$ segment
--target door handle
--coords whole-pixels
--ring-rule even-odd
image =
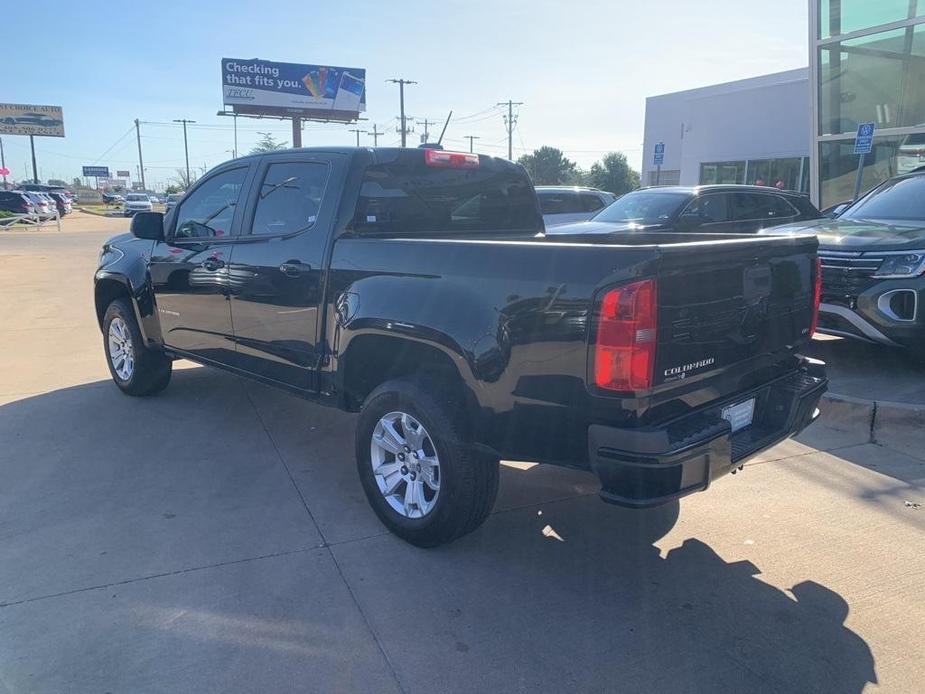
[[[223,260],[216,258],[208,258],[202,262],[201,266],[205,269],[210,271],[214,271],[225,267],[225,263]]]
[[[279,266],[279,270],[284,274],[291,277],[299,276],[300,275],[311,270],[311,266],[300,261],[296,260],[289,260]]]

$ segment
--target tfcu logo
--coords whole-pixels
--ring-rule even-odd
[[[247,99],[253,100],[255,97],[253,93],[253,90],[244,88],[226,86],[225,93],[226,98]]]
[[[716,359],[713,356],[705,359],[679,366],[672,367],[664,370],[664,377],[672,377],[685,378],[688,373],[714,364]]]

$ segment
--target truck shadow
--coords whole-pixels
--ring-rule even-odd
[[[678,503],[640,513],[601,504],[587,475],[542,467],[503,468],[503,496],[484,528],[446,547],[423,552],[383,533],[357,494],[351,442],[343,444],[354,419],[260,387],[252,396],[281,457],[289,460],[297,485],[302,471],[293,461],[308,460],[302,489],[335,499],[329,510],[306,492],[306,501],[323,528],[342,522],[344,510],[359,517],[355,532],[329,549],[409,691],[804,691],[859,692],[876,679],[873,653],[863,639],[844,625],[850,606],[837,592],[809,579],[783,591],[760,579],[761,570],[749,561],[726,561],[705,542],[691,537],[665,552],[655,545],[678,525]],[[111,532],[101,514],[112,512],[144,529],[147,523],[168,523],[159,506],[145,507],[151,488],[179,524],[185,511],[183,498],[196,499],[197,488],[210,489],[209,503],[262,510],[264,499],[247,497],[257,479],[251,471],[261,466],[265,480],[276,460],[258,453],[267,443],[245,429],[255,426],[244,387],[235,378],[200,369],[179,370],[165,395],[147,400],[125,398],[108,382],[93,383],[30,397],[0,406],[0,474],[8,482],[0,492],[0,518],[10,518],[9,533],[50,537],[82,547],[68,528],[96,515],[96,533]],[[191,559],[168,550],[177,537],[152,533],[120,551],[162,561],[151,573],[187,569]],[[85,561],[74,548],[41,546],[28,551],[48,554],[42,565],[49,576]],[[186,550],[192,558],[222,545],[223,538],[199,534]],[[317,436],[287,439],[285,433],[301,416],[311,416]],[[23,594],[27,597],[83,588],[88,584],[59,585],[48,580]],[[211,444],[216,463],[198,466],[190,452]],[[135,578],[129,573],[94,577],[89,585]],[[275,498],[281,506],[293,492],[285,479]],[[159,469],[140,485],[132,477],[153,465]],[[414,609],[396,599],[413,585]],[[5,577],[11,585],[34,579],[13,573]],[[294,411],[293,421],[281,418],[284,411]],[[248,557],[266,553],[247,547]]]

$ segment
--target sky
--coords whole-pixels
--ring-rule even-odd
[[[515,158],[543,145],[555,146],[585,169],[608,151],[623,151],[637,170],[642,162],[645,97],[807,66],[807,0],[708,0],[613,0],[573,2],[532,0],[312,1],[165,0],[156,4],[50,0],[42,5],[54,18],[37,33],[34,12],[5,12],[0,102],[62,105],[66,138],[35,138],[40,179],[71,179],[90,163],[129,170],[137,181],[137,151],[133,120],[139,118],[147,185],[161,190],[184,164],[183,131],[173,119],[195,119],[188,131],[190,166],[200,172],[232,157],[232,119],[215,115],[222,107],[221,58],[257,58],[285,62],[361,67],[367,70],[366,110],[359,125],[305,124],[302,145],[355,145],[356,135],[349,128],[386,130],[379,145],[397,145],[398,87],[385,80],[401,77],[419,82],[406,87],[406,114],[440,123],[454,111],[443,144],[449,149],[469,149],[465,135],[477,135],[476,152],[505,156],[507,136],[498,101],[520,101],[513,138]],[[238,152],[247,153],[264,131],[290,142],[289,122],[238,119]],[[16,181],[31,176],[28,136],[3,136],[6,164]],[[408,143],[417,143],[422,127],[417,126]],[[372,146],[372,138],[364,133],[360,144]]]

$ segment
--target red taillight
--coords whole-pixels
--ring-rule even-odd
[[[424,150],[426,165],[433,167],[444,168],[479,168],[479,155],[471,153],[464,153],[430,149]]]
[[[650,279],[637,282],[613,289],[605,294],[601,303],[594,357],[594,380],[598,387],[616,391],[644,390],[652,387],[657,338],[657,291],[655,281]]]
[[[821,301],[822,285],[822,266],[820,257],[816,257],[815,262],[814,294],[813,301],[813,311],[809,336],[812,337],[816,331],[818,323],[819,310]]]

